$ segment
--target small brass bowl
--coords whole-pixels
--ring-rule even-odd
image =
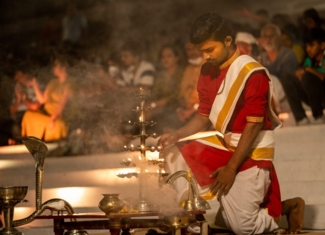
[[[191,222],[192,218],[191,217],[193,216],[183,215],[175,215],[171,216],[167,216],[164,218],[165,222],[165,226],[171,227],[181,228],[185,228],[189,226]]]
[[[24,199],[28,191],[28,186],[11,186],[7,187],[0,187],[0,205],[4,206],[5,205],[15,205],[20,202]]]

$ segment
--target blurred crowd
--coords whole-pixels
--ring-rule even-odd
[[[100,152],[119,151],[127,141],[125,135],[138,133],[136,127],[128,124],[128,120],[137,119],[137,113],[131,111],[139,104],[133,98],[133,92],[140,87],[151,90],[151,96],[146,105],[152,109],[146,115],[147,120],[153,120],[158,123],[147,131],[160,134],[168,132],[185,124],[197,110],[199,102],[196,86],[202,64],[206,62],[203,54],[191,43],[186,35],[164,35],[168,39],[154,41],[127,39],[119,46],[114,45],[104,50],[96,45],[84,46],[83,42],[90,39],[86,17],[78,10],[76,5],[69,4],[61,22],[52,18],[42,32],[40,41],[29,47],[27,53],[8,48],[2,48],[1,81],[0,146],[20,144],[18,136],[35,136],[47,142],[63,141],[67,146],[62,154],[67,155]],[[273,80],[273,108],[281,116],[284,102],[288,103],[297,125],[320,124],[325,122],[323,111],[325,104],[325,40],[324,21],[316,9],[306,9],[302,14],[299,22],[294,22],[289,15],[280,14],[269,16],[267,10],[260,10],[254,13],[242,8],[242,15],[257,21],[258,29],[233,22],[233,28],[236,34],[235,42],[240,51],[253,57],[268,69]],[[306,106],[312,111],[313,121],[306,114]]]

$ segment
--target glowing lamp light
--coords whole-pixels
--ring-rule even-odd
[[[82,202],[81,201],[81,200],[84,194],[85,189],[84,188],[76,187],[69,187],[65,188],[59,188],[55,190],[56,196],[56,197],[61,198],[67,201],[75,206]]]
[[[278,115],[279,119],[284,120],[290,119],[289,118],[289,114],[287,113],[281,113]]]
[[[0,169],[12,168],[20,164],[19,163],[19,162],[14,160],[0,160]]]

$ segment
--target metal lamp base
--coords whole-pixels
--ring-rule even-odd
[[[85,230],[69,230],[65,232],[64,235],[88,235],[88,232]]]
[[[5,228],[0,231],[0,235],[23,235],[23,233],[18,230],[14,228]]]

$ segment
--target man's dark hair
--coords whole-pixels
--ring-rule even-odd
[[[128,40],[130,41],[126,41],[124,45],[122,46],[121,51],[128,51],[134,56],[140,56],[141,54],[141,47],[140,43],[136,42],[138,41]]]
[[[305,33],[304,38],[304,42],[305,44],[309,44],[315,41],[317,41],[319,43],[325,42],[325,30],[324,30],[320,28],[312,28]]]
[[[194,44],[198,44],[202,43],[207,40],[213,40],[223,42],[227,36],[231,36],[233,40],[233,44],[235,36],[230,24],[225,18],[216,13],[207,13],[198,17],[194,22],[191,28],[190,37],[190,41]]]

